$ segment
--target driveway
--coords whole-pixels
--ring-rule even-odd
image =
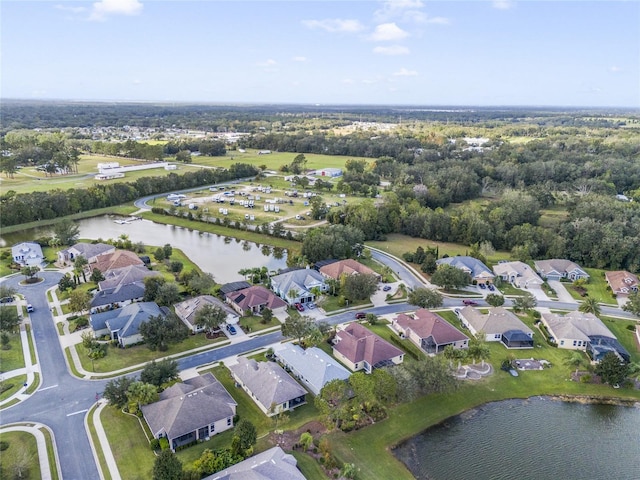
[[[578,303],[570,294],[565,287],[560,281],[547,280],[547,282],[551,288],[555,291],[558,297],[558,301],[562,302],[571,303]]]
[[[546,294],[541,288],[532,287],[526,290],[527,291],[533,295],[538,301],[548,301],[550,300],[548,296]]]

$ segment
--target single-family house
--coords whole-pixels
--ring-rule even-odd
[[[231,307],[241,315],[249,315],[258,314],[267,307],[275,313],[285,313],[288,304],[271,291],[260,285],[255,285],[248,288],[232,292],[226,295],[226,301]]]
[[[379,281],[382,277],[370,268],[353,259],[345,259],[330,263],[321,267],[319,271],[324,277],[335,279],[339,279],[344,275],[350,275],[361,274],[374,275]]]
[[[352,371],[363,370],[367,373],[371,373],[373,369],[403,363],[404,352],[372,332],[360,324],[355,322],[339,327],[333,342],[333,355]]]
[[[230,371],[238,384],[245,390],[260,409],[268,416],[276,415],[284,411],[292,410],[297,407],[306,403],[306,390],[291,377],[281,366],[274,362],[258,362],[253,359],[248,359],[240,356],[236,365],[229,366]]]
[[[14,262],[24,267],[27,266],[41,266],[45,259],[41,246],[37,243],[33,242],[23,242],[12,246],[12,257]]]
[[[326,292],[328,289],[323,276],[315,270],[307,268],[290,271],[271,277],[271,289],[290,305],[297,303],[307,303],[315,301],[316,297],[312,290],[317,288],[320,292]]]
[[[276,446],[263,452],[248,458],[224,470],[215,473],[202,479],[205,480],[307,480],[297,467],[297,461],[293,455],[285,453],[280,446]]]
[[[236,324],[239,320],[239,316],[236,311],[218,299],[210,295],[201,295],[181,302],[174,305],[176,314],[194,334],[204,331],[206,327],[196,325],[195,321],[197,313],[206,305],[215,306],[224,310],[227,314],[226,321],[227,324]]]
[[[533,348],[534,344],[533,337],[533,331],[528,327],[514,314],[503,307],[495,307],[489,308],[487,313],[482,312],[476,308],[468,306],[456,312],[464,326],[469,329],[474,336],[480,332],[484,333],[486,342],[500,341],[508,348],[512,349],[519,348]]]
[[[391,327],[398,333],[409,339],[422,350],[429,354],[434,354],[441,353],[446,346],[450,345],[457,349],[464,349],[468,348],[469,337],[461,332],[440,316],[426,309],[419,309],[413,315],[401,313],[392,320]]]
[[[558,281],[564,278],[574,281],[582,278],[589,279],[589,274],[574,262],[564,259],[549,259],[547,260],[539,260],[534,262],[535,268],[542,278],[549,280]]]
[[[606,280],[613,294],[623,296],[638,292],[640,283],[638,277],[638,276],[626,271],[607,271],[605,275]]]
[[[493,283],[495,276],[485,264],[476,258],[468,256],[457,256],[453,257],[447,257],[437,260],[435,264],[440,265],[447,264],[464,271],[469,275],[473,283],[482,284],[488,284]]]
[[[206,373],[175,384],[161,392],[157,402],[141,406],[141,410],[144,418],[147,423],[154,438],[167,438],[170,448],[175,451],[178,447],[192,443],[198,440],[207,440],[212,436],[233,428],[233,419],[236,414],[236,402],[220,382],[210,373]]]
[[[297,378],[313,395],[318,395],[326,383],[336,379],[343,380],[347,380],[351,373],[332,357],[317,347],[313,347],[305,349],[292,343],[287,343],[274,350],[275,358]]]
[[[620,358],[628,362],[630,358],[629,353],[618,341],[616,337],[597,316],[591,313],[585,313],[578,311],[573,311],[564,315],[553,313],[545,313],[541,314],[541,320],[549,332],[550,338],[559,348],[586,351],[594,361],[599,361],[607,352],[612,351]]]
[[[132,266],[106,271],[103,275],[106,279],[98,283],[99,289],[94,295],[91,301],[91,307],[99,307],[114,304],[124,305],[133,301],[141,300],[144,296],[145,289],[144,280],[148,276],[161,275],[156,271],[150,271],[143,265]]]
[[[523,262],[517,261],[513,261],[509,262],[500,262],[496,265],[493,268],[494,273],[504,281],[513,284],[515,287],[523,289],[530,288],[538,288],[544,283],[543,279],[538,275],[535,272],[530,266]]]
[[[97,269],[104,274],[109,271],[120,269],[133,266],[141,266],[146,267],[142,259],[135,253],[125,250],[118,250],[110,253],[103,254],[97,257],[95,261],[89,262],[88,269],[90,271]]]
[[[132,303],[123,307],[104,312],[91,314],[89,321],[96,337],[108,335],[122,347],[139,343],[143,341],[143,337],[139,332],[139,328],[141,324],[147,322],[150,318],[160,316],[165,317],[170,311],[165,307],[160,307],[154,302],[140,302],[138,303]]]
[[[96,262],[98,256],[115,252],[115,246],[102,243],[97,243],[79,242],[67,249],[57,252],[58,263],[63,264],[73,262],[77,256],[82,256],[90,263]]]

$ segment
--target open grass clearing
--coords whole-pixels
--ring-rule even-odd
[[[0,455],[0,464],[4,473],[7,474],[7,478],[12,478],[37,479],[42,478],[40,466],[38,459],[37,442],[35,437],[27,432],[16,431],[0,433],[0,441],[4,441],[9,443],[9,447]],[[22,477],[13,476],[15,467],[21,465]]]
[[[21,341],[21,337],[19,333],[9,333],[8,335],[10,340],[8,345],[9,349],[0,349],[0,368],[2,372],[7,372],[25,367],[25,361]]]
[[[227,341],[226,338],[207,339],[204,333],[194,335],[190,335],[183,341],[177,344],[170,345],[167,351],[162,352],[157,350],[153,351],[143,344],[137,345],[123,349],[109,344],[106,357],[94,360],[92,366],[92,360],[88,358],[87,351],[82,344],[75,345],[79,357],[83,368],[89,372],[102,373],[108,373],[142,364],[171,355],[175,355],[189,351],[197,348],[218,346]]]

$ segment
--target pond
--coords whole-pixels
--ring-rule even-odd
[[[598,479],[634,480],[640,479],[640,408],[592,404],[570,403],[537,397],[526,400],[510,400],[487,404],[450,419],[407,441],[394,450],[395,456],[406,465],[417,479],[495,480]]]
[[[242,269],[266,266],[271,271],[286,267],[287,251],[238,239],[174,226],[155,223],[147,220],[138,220],[127,223],[116,223],[121,217],[101,216],[77,221],[82,239],[115,239],[124,234],[133,242],[142,242],[147,245],[161,246],[167,243],[181,250],[204,271],[212,274],[218,283],[225,283],[244,279],[238,272]],[[37,228],[2,236],[4,243],[9,245],[51,234],[51,228]]]

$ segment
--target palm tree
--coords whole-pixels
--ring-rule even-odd
[[[586,313],[591,313],[597,316],[599,315],[601,311],[599,303],[596,298],[588,297],[579,307],[579,311]]]
[[[574,352],[564,363],[568,366],[574,367],[576,368],[575,373],[577,375],[579,369],[582,364],[584,359],[582,354],[579,352]]]
[[[454,358],[456,358],[456,350],[451,344],[446,346],[443,350],[443,355],[445,359],[449,360],[449,365],[451,369],[452,367],[452,363]]]

